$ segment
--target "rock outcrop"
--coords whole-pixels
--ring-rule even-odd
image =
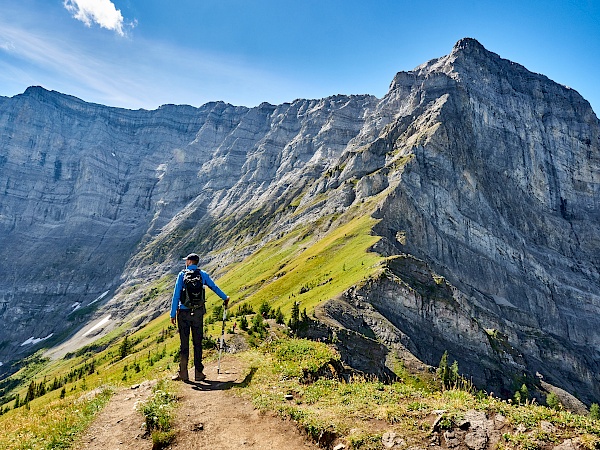
[[[150,317],[166,305],[139,306],[133,290],[135,280],[172,273],[181,256],[201,242],[215,266],[226,262],[224,252],[212,252],[233,242],[243,244],[245,237],[230,231],[244,229],[250,236],[259,228],[266,240],[380,194],[383,199],[372,213],[380,220],[375,230],[382,238],[375,249],[391,258],[384,274],[320,309],[324,321],[374,337],[392,349],[407,351],[426,364],[436,365],[445,349],[477,383],[509,396],[515,382],[537,383],[538,378],[567,390],[588,403],[600,398],[599,379],[600,251],[600,123],[589,105],[578,93],[489,52],[473,39],[462,39],[449,54],[394,77],[386,97],[344,96],[246,108],[214,102],[200,107],[166,105],[155,111],[130,111],[89,104],[62,94],[32,87],[20,96],[0,99],[0,186],[4,187],[0,205],[0,315],[10,326],[0,330],[0,362],[29,353],[37,339],[57,342],[82,325],[98,307],[97,319],[109,321],[135,312]],[[292,202],[304,205],[301,214],[293,214]]]

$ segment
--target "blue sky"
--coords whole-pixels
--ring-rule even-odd
[[[277,104],[301,98],[320,98],[336,94],[372,94],[382,98],[396,72],[411,69],[426,61],[449,53],[456,41],[464,37],[475,37],[489,50],[575,89],[600,113],[600,93],[597,80],[600,73],[600,0],[493,1],[457,1],[300,0],[63,0],[0,0],[0,96],[11,96],[21,93],[30,85],[39,85],[97,103],[133,109],[153,109],[165,103],[201,105],[207,102],[221,100],[237,105],[254,106],[264,101]]]

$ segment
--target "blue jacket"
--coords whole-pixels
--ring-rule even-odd
[[[175,318],[178,309],[189,309],[180,302],[181,291],[183,290],[183,280],[185,271],[181,271],[178,275],[174,290],[172,299],[170,317]],[[207,272],[201,270],[202,282],[217,294],[221,299],[225,300],[227,296],[214,282],[210,277]],[[197,265],[191,265],[186,268],[192,270],[198,269]]]

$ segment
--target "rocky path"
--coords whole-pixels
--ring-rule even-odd
[[[256,450],[294,449],[305,450],[317,450],[318,446],[311,442],[297,430],[293,423],[284,421],[277,417],[258,413],[249,402],[244,401],[233,395],[230,390],[237,383],[243,383],[248,372],[240,362],[233,357],[227,356],[221,362],[221,374],[217,374],[217,364],[208,364],[205,370],[208,379],[200,383],[181,383],[179,393],[179,400],[174,427],[177,433],[176,441],[168,448],[173,450],[194,449],[229,450],[251,449]],[[144,438],[142,429],[143,417],[133,408],[136,402],[144,399],[151,393],[152,383],[147,382],[134,389],[124,389],[115,394],[109,403],[92,424],[75,449],[80,450],[140,450],[153,448],[151,439]]]

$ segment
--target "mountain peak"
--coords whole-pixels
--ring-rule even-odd
[[[42,100],[52,98],[60,98],[58,97],[67,98],[77,98],[66,94],[63,94],[57,91],[47,89],[42,86],[31,86],[26,89],[22,95],[23,96],[33,98],[38,100]]]
[[[464,51],[468,52],[473,51],[487,51],[483,45],[473,38],[466,37],[466,38],[461,39],[455,44],[453,48],[453,52]]]
[[[502,59],[499,55],[486,49],[480,42],[473,38],[463,38],[455,44],[450,54],[447,56],[446,61],[455,66],[457,62],[460,64],[465,64],[469,65],[477,61],[480,65],[484,60],[486,65],[490,63],[495,64]]]
[[[41,86],[37,85],[39,86],[31,86],[26,89],[23,94],[23,95],[32,96],[36,96],[46,94],[50,92],[50,91]]]

